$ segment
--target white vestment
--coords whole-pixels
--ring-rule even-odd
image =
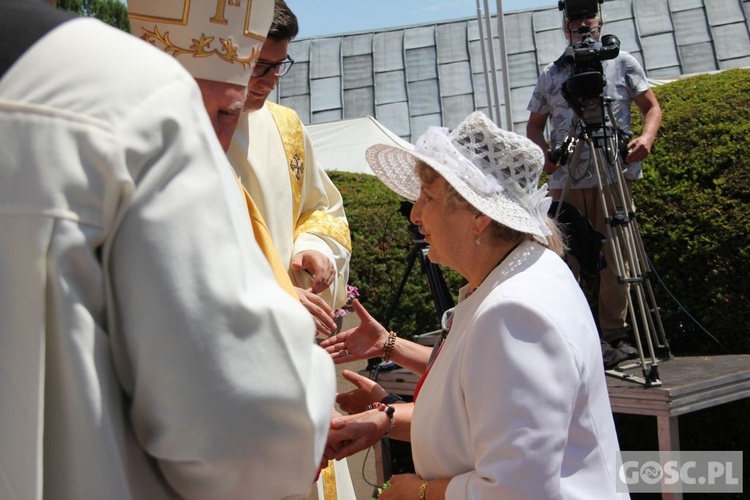
[[[0,458],[0,498],[108,499],[227,498],[275,499],[306,494],[314,477],[325,443],[336,390],[331,357],[313,343],[314,325],[307,311],[279,288],[253,237],[245,204],[233,173],[214,134],[195,80],[173,59],[140,40],[88,18],[66,22],[33,45],[0,80]]]
[[[288,268],[294,255],[305,250],[316,250],[327,256],[335,266],[337,276],[329,289],[320,294],[331,307],[341,307],[346,301],[346,285],[348,280],[351,245],[341,195],[316,159],[309,135],[296,114],[291,115],[302,132],[301,155],[288,155],[268,102],[261,109],[252,113],[243,113],[228,152],[229,159],[265,220],[274,244],[282,261]],[[304,272],[289,272],[294,285],[307,289],[311,283],[310,276]],[[286,113],[294,113],[289,108],[285,108]]]

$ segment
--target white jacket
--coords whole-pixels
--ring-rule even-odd
[[[412,450],[417,474],[426,479],[451,478],[445,495],[449,499],[505,499],[510,500],[591,499],[604,500],[618,497],[615,491],[615,462],[619,448],[608,397],[598,335],[588,304],[566,264],[557,255],[533,242],[525,242],[513,251],[455,311],[452,328],[424,382],[415,405],[411,427]]]

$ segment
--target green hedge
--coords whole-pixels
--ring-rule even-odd
[[[727,353],[703,331],[712,333],[731,353],[750,353],[750,196],[750,162],[748,155],[750,132],[750,70],[742,69],[688,78],[657,87],[654,91],[663,109],[663,123],[652,153],[644,164],[644,178],[634,184],[633,191],[645,247],[663,284],[656,284],[657,301],[673,352],[680,354],[704,354]]]
[[[676,355],[726,353],[704,332],[704,328],[719,340],[731,353],[750,353],[750,208],[750,183],[748,163],[748,138],[750,134],[750,70],[733,70],[715,74],[688,78],[654,88],[664,112],[663,125],[651,155],[644,164],[644,179],[635,183],[634,192],[644,245],[656,269],[654,288],[667,336]],[[377,319],[384,321],[405,269],[407,256],[414,246],[407,220],[398,212],[401,199],[371,175],[334,172],[330,176],[342,193],[352,232],[353,250],[350,282],[361,290],[363,302]],[[438,327],[438,320],[426,277],[416,265],[401,296],[391,328],[406,336],[432,331]],[[454,294],[464,280],[454,272],[443,270]]]

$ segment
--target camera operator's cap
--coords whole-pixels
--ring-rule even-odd
[[[374,145],[367,149],[366,156],[369,165],[382,182],[398,194],[410,200],[416,200],[419,194],[421,182],[415,171],[416,162],[421,160],[435,170],[472,206],[495,221],[514,230],[533,235],[543,244],[551,233],[547,225],[547,214],[551,200],[547,195],[547,185],[537,187],[544,163],[544,156],[540,148],[527,138],[499,128],[481,112],[473,112],[449,134],[447,128],[431,127],[418,139],[413,152],[389,145]]]
[[[274,14],[274,0],[128,0],[128,12],[132,33],[174,57],[196,78],[246,86],[265,40]]]

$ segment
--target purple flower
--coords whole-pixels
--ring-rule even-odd
[[[347,299],[345,304],[343,307],[335,309],[334,312],[335,317],[341,317],[346,316],[349,312],[346,308],[351,305],[352,301],[356,298],[360,296],[359,291],[357,287],[353,285],[347,284],[346,289],[346,297]]]

